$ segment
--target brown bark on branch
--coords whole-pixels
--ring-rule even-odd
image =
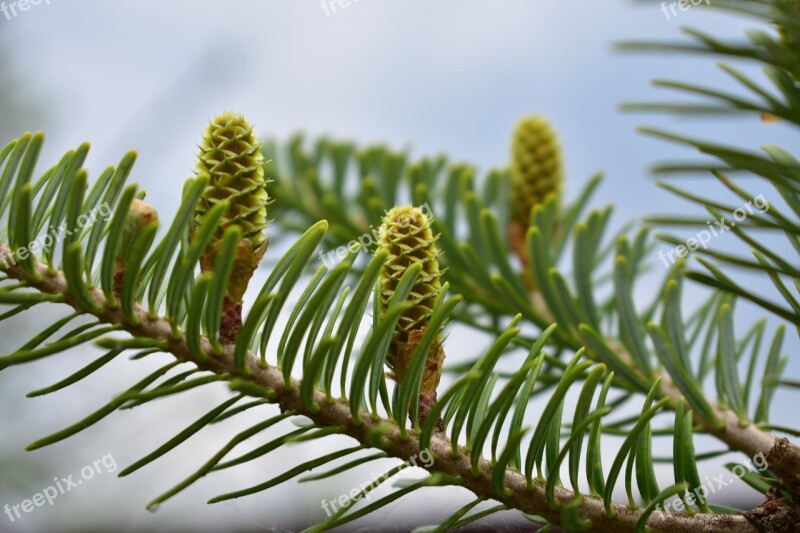
[[[319,409],[314,413],[301,402],[299,382],[293,380],[287,387],[280,369],[271,366],[261,367],[255,354],[248,354],[247,363],[250,373],[246,377],[265,389],[273,391],[281,408],[309,417],[320,425],[340,427],[348,435],[362,443],[367,443],[373,429],[388,424],[390,428],[383,436],[386,443],[385,452],[405,461],[422,453],[419,440],[413,433],[404,440],[397,425],[393,421],[373,420],[365,412],[360,423],[354,422],[348,403],[338,400],[326,402],[324,394],[318,390],[313,395]],[[494,494],[491,481],[493,468],[489,461],[481,459],[477,476],[473,473],[468,452],[459,447],[461,453],[455,456],[451,452],[452,444],[443,433],[435,433],[428,449],[435,459],[428,470],[458,477],[462,486],[483,497],[500,501],[509,508],[541,516],[558,523],[562,511],[550,507],[545,497],[544,485],[537,483],[532,491],[527,488],[525,477],[517,471],[506,470],[505,485],[510,492],[506,495]],[[168,351],[181,360],[191,361],[201,369],[220,374],[241,375],[234,364],[233,346],[226,346],[222,356],[214,356],[210,342],[203,337],[201,347],[208,356],[206,361],[199,362],[192,356],[184,339],[174,339],[170,323],[164,318],[150,319],[144,309],[137,305],[135,311],[140,323],[134,327],[119,309],[110,309],[102,292],[97,288],[90,290],[90,297],[105,311],[97,317],[111,324],[119,324],[131,334],[166,341],[169,346]],[[742,515],[699,514],[695,515],[656,513],[650,516],[648,525],[653,533],[693,533],[706,532],[755,533],[759,530]],[[601,498],[586,495],[578,510],[580,516],[591,521],[595,531],[608,532],[633,531],[644,510],[613,504],[614,519],[607,516]],[[783,446],[763,431],[753,428],[744,432],[733,429],[728,436],[732,443],[754,452],[777,447],[773,459],[779,462],[795,460],[796,448]],[[28,283],[42,292],[61,295],[69,305],[76,306],[69,296],[65,278],[60,272],[53,276],[48,275],[46,264],[37,263],[36,268],[42,277],[40,281],[33,280],[19,265],[6,269],[9,276]],[[574,493],[558,486],[555,490],[556,499],[562,507],[575,499]],[[0,243],[0,261],[11,258],[11,252],[6,245]]]

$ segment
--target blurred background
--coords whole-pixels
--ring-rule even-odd
[[[86,165],[92,179],[132,148],[140,153],[130,181],[141,184],[165,221],[175,213],[184,179],[191,176],[200,133],[212,115],[227,110],[245,113],[261,134],[284,138],[299,130],[409,148],[415,156],[442,152],[485,168],[504,165],[508,160],[509,136],[518,118],[531,112],[546,115],[561,134],[567,166],[569,198],[591,174],[602,170],[607,176],[592,205],[616,204],[616,225],[649,213],[697,213],[699,209],[656,187],[646,169],[656,161],[692,155],[636,133],[636,126],[646,122],[751,148],[768,142],[797,147],[797,135],[782,126],[730,119],[702,122],[619,113],[617,106],[624,101],[665,97],[648,85],[652,78],[677,78],[703,84],[731,85],[703,59],[614,53],[613,42],[635,38],[675,39],[685,24],[726,37],[740,37],[751,22],[696,8],[667,19],[658,2],[563,0],[555,2],[540,0],[353,0],[346,8],[312,0],[170,0],[46,0],[12,17],[0,12],[0,144],[30,130],[47,132],[40,170],[85,140],[93,145]],[[228,397],[224,387],[209,387],[114,415],[74,438],[32,453],[23,451],[28,443],[86,416],[168,357],[132,365],[121,358],[76,387],[28,401],[24,393],[59,380],[99,354],[84,350],[0,372],[0,506],[17,504],[60,479],[110,455],[114,465],[45,506],[14,521],[0,514],[0,531],[182,531],[187,530],[296,531],[325,517],[319,501],[335,499],[394,462],[368,464],[357,477],[300,485],[290,482],[264,493],[214,506],[204,504],[213,495],[264,481],[285,465],[320,455],[314,444],[287,447],[254,463],[210,476],[150,514],[144,504],[188,475],[242,429],[276,410],[264,407],[211,428],[129,478],[117,479],[115,472],[137,460]],[[381,516],[380,529],[407,531],[454,510],[470,496],[460,489],[435,490],[429,496],[404,499]],[[1,351],[8,354],[64,311],[55,307],[44,313],[20,315],[0,325]],[[473,356],[490,341],[476,332],[451,328],[447,350],[453,361]],[[759,503],[758,495],[739,482],[718,495],[717,503],[747,507]],[[781,391],[773,423],[790,426],[797,418],[791,407],[798,393]],[[515,513],[503,513],[488,523],[494,529],[517,530],[531,525]],[[654,254],[654,281],[637,286],[643,301],[650,300],[663,271]],[[741,303],[737,319],[744,328],[762,313]],[[705,463],[704,475],[722,474],[729,456]],[[699,179],[691,190],[718,195],[719,185]],[[684,290],[689,308],[705,293],[691,284]],[[712,242],[720,251],[737,244],[728,234]],[[254,446],[292,427],[288,423],[253,441]],[[700,439],[697,451],[717,450],[720,444]],[[374,519],[355,523],[354,529],[375,530]],[[656,470],[670,480],[672,465],[664,462]],[[793,357],[785,374],[797,375],[800,365]],[[787,351],[796,350],[796,337],[790,331]],[[655,453],[670,456],[666,442]],[[767,282],[755,289],[771,292]],[[536,406],[527,410],[535,422]]]

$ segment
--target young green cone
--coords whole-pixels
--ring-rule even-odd
[[[399,384],[405,381],[412,355],[429,323],[434,304],[441,291],[441,273],[438,262],[439,252],[435,244],[436,238],[432,232],[429,219],[421,210],[410,206],[394,207],[387,213],[380,229],[379,248],[387,251],[389,255],[381,273],[381,313],[385,314],[398,283],[411,265],[420,264],[422,269],[408,297],[415,305],[401,315],[392,338],[387,357],[387,364],[392,371],[392,376]],[[429,352],[423,374],[419,398],[419,419],[423,421],[436,401],[436,390],[440,380],[442,367],[445,356],[442,345],[442,332],[438,331]]]
[[[532,116],[522,119],[518,124],[512,139],[512,160],[511,164],[512,178],[512,219],[527,225],[532,207],[543,202],[548,195],[553,194],[560,198],[563,181],[563,172],[560,147],[555,131],[546,120],[540,117]]]
[[[198,175],[207,175],[209,179],[208,185],[197,204],[195,216],[195,227],[199,227],[208,211],[220,202],[227,201],[228,207],[209,245],[201,258],[201,268],[203,272],[213,270],[224,232],[227,228],[235,225],[241,229],[242,237],[238,245],[233,265],[233,269],[227,288],[219,339],[224,343],[235,343],[242,321],[241,313],[243,297],[250,279],[267,249],[269,241],[264,232],[267,225],[267,206],[269,198],[266,188],[268,182],[264,173],[264,163],[260,145],[251,126],[241,114],[225,113],[216,117],[209,124],[203,135],[196,171]]]
[[[511,247],[527,265],[527,257],[525,239],[530,219],[531,208],[542,203],[549,196],[553,194],[560,203],[564,179],[561,152],[556,133],[546,119],[536,116],[529,116],[520,120],[513,134],[511,150],[511,215],[509,223],[509,242]]]

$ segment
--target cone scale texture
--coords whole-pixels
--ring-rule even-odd
[[[556,133],[546,120],[535,116],[523,118],[518,124],[512,138],[512,159],[511,163],[512,179],[511,204],[512,210],[512,219],[527,227],[531,209],[544,201],[548,195],[553,194],[560,199],[563,181],[563,172],[561,152]]]
[[[242,321],[241,313],[244,294],[255,270],[263,257],[269,242],[264,232],[267,226],[267,206],[269,199],[261,149],[252,127],[241,114],[225,113],[214,118],[204,132],[199,152],[196,173],[208,176],[209,182],[197,204],[195,215],[195,228],[199,227],[209,210],[219,203],[227,201],[228,207],[210,243],[200,259],[202,272],[213,271],[225,229],[237,225],[242,233],[233,261],[233,268],[227,286],[220,332],[220,340],[225,343],[235,343]]]
[[[388,212],[380,229],[379,246],[389,254],[381,273],[381,312],[385,314],[398,284],[409,267],[415,264],[421,265],[421,271],[411,290],[408,298],[414,305],[402,314],[396,327],[387,356],[387,364],[393,372],[393,378],[400,383],[404,382],[413,353],[429,324],[434,305],[441,292],[441,272],[438,259],[440,254],[435,244],[436,238],[431,229],[430,220],[421,210],[410,206],[399,206]],[[424,420],[436,400],[436,390],[439,383],[444,356],[442,345],[442,332],[438,331],[429,351],[420,389],[419,408],[420,419]]]

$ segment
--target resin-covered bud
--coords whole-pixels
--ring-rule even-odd
[[[136,240],[143,230],[150,224],[159,222],[157,210],[151,204],[139,199],[133,199],[124,223],[122,236],[118,252],[115,261],[116,270],[114,280],[115,292],[119,295],[121,291],[122,279],[128,259],[128,256],[132,249]]]
[[[155,208],[150,204],[143,200],[133,198],[124,224],[119,253],[117,257],[117,267],[123,267],[126,255],[132,249],[135,241],[143,229],[150,224],[158,221],[158,214]]]

